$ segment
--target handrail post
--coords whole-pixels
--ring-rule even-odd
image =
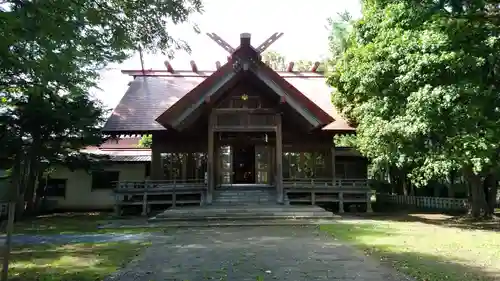
[[[366,205],[367,203],[367,213],[372,213],[373,211],[371,203],[371,199],[372,195],[371,191],[368,191],[367,193],[367,197],[366,201],[367,199]]]
[[[343,191],[339,191],[338,195],[339,203],[339,213],[344,213],[344,206]]]

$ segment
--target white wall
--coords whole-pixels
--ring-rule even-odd
[[[91,186],[92,182],[92,175],[83,170],[77,170],[73,172],[66,168],[58,168],[50,176],[51,178],[58,179],[67,179],[66,186],[66,193],[65,197],[46,197],[51,201],[57,201],[57,207],[59,208],[79,210],[92,209],[113,209],[114,201],[113,193],[111,189],[102,189],[92,190]],[[119,181],[138,181],[145,180],[145,163],[125,163],[123,164],[115,164],[107,167],[103,170],[110,171],[119,171]]]

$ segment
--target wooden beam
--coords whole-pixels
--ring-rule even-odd
[[[215,65],[216,63],[216,68],[218,71],[221,67],[221,65],[220,61],[216,61]]]
[[[157,135],[153,134],[152,137],[151,154],[150,179],[155,180],[162,180],[163,178],[162,162],[161,155],[161,145],[160,143],[161,139],[159,139]]]
[[[173,73],[174,73],[174,70],[171,64],[169,63],[171,62],[165,61],[164,63],[166,67],[168,72]]]
[[[198,72],[198,69],[196,64],[194,60],[191,60],[190,63],[192,71],[196,73]]]
[[[206,33],[211,39],[228,52],[230,53],[234,53],[235,51],[235,49],[224,40],[216,34],[214,33]]]
[[[303,108],[300,104],[289,96],[288,95],[287,103],[291,106],[309,122],[313,127],[317,127],[320,125],[320,121],[311,113]],[[281,97],[287,95],[286,91],[280,86],[272,80],[269,76],[265,74],[260,70],[255,70],[251,69],[252,72],[262,81],[273,91]]]
[[[256,50],[258,53],[262,53],[264,51],[271,45],[279,39],[285,33],[280,32],[276,32],[273,34],[260,45],[256,48]]]
[[[283,203],[284,196],[283,191],[283,171],[282,160],[283,156],[282,149],[282,122],[281,115],[277,113],[276,118],[276,173],[277,171],[275,179],[276,177],[277,200],[279,204]]]
[[[294,62],[292,61],[290,62],[289,63],[287,69],[288,72],[293,72]]]
[[[212,86],[212,88],[205,93],[205,96],[211,96],[215,93],[230,81],[236,74],[236,72],[230,72],[229,74],[225,75],[218,81]],[[190,106],[184,113],[179,116],[177,120],[172,123],[172,127],[177,127],[201,105],[204,103],[205,99],[200,99],[195,103]]]
[[[208,131],[208,142],[207,165],[207,182],[208,186],[207,190],[207,194],[206,201],[207,199],[207,204],[211,204],[212,202],[213,192],[215,183],[214,178],[215,174],[214,167],[214,133],[213,129],[214,119],[214,115],[210,114],[209,118]]]
[[[311,69],[311,72],[316,72],[319,66],[320,66],[320,62],[315,62]]]

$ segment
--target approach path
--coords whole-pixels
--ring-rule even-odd
[[[280,280],[295,281],[330,280],[389,281],[401,281],[409,279],[380,264],[375,260],[366,257],[360,252],[330,237],[313,226],[256,226],[250,227],[188,228],[181,228],[167,232],[165,238],[152,240],[154,244],[123,269],[112,276],[108,277],[105,281],[162,280],[190,281],[223,280],[231,281]]]

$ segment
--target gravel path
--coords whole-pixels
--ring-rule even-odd
[[[188,228],[181,228],[170,232],[161,239],[155,239],[152,246],[122,270],[109,277],[104,281],[131,281],[135,280],[170,281],[180,281],[225,280],[229,281],[266,280],[306,281],[319,280],[399,281],[409,279],[381,265],[376,261],[366,257],[361,253],[326,235],[313,226],[254,226],[252,227]]]
[[[145,233],[141,234],[111,234],[58,234],[36,235],[19,234],[12,237],[12,243],[19,245],[29,245],[52,244],[63,244],[86,243],[104,243],[108,242],[133,241],[145,241],[154,240],[155,238],[162,237],[158,234]],[[0,236],[0,241],[4,240],[6,236]]]

